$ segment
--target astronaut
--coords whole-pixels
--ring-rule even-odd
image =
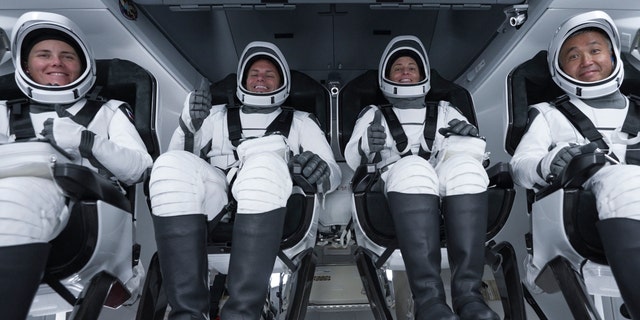
[[[219,219],[230,200],[237,203],[232,234],[233,241],[227,283],[229,297],[222,309],[221,318],[226,320],[241,319],[259,319],[266,297],[269,279],[281,241],[287,201],[292,191],[292,182],[289,165],[295,162],[301,165],[303,176],[321,192],[327,193],[335,189],[341,181],[341,173],[323,133],[312,115],[282,106],[289,94],[291,84],[289,67],[281,51],[270,42],[252,42],[244,49],[238,64],[236,94],[242,106],[211,105],[208,92],[194,91],[188,96],[177,128],[170,143],[169,150],[158,158],[152,170],[150,189],[154,228],[163,282],[171,309],[170,319],[207,319],[209,310],[206,245],[208,220]]]
[[[498,319],[497,315],[486,305],[480,292],[484,267],[484,246],[488,209],[487,187],[489,180],[483,165],[486,143],[479,135],[478,129],[467,122],[464,116],[446,100],[430,106],[424,102],[430,87],[430,67],[426,52],[420,40],[413,36],[398,36],[391,40],[381,58],[379,66],[379,86],[390,105],[382,106],[369,106],[362,111],[355,125],[352,136],[346,147],[345,156],[348,165],[354,169],[363,163],[376,163],[381,170],[384,188],[414,300],[416,319],[471,319]],[[454,314],[446,303],[443,283],[440,277],[440,238],[441,204],[447,237],[447,247],[452,268],[452,293]]]
[[[593,11],[571,17],[559,27],[553,37],[548,49],[548,65],[554,82],[566,92],[566,96],[551,103],[542,103],[530,106],[529,127],[516,150],[511,161],[514,182],[526,188],[537,190],[549,185],[551,178],[559,175],[570,160],[577,155],[592,152],[598,148],[604,151],[614,160],[591,176],[582,186],[594,193],[599,220],[596,225],[609,263],[625,303],[633,318],[640,319],[640,290],[636,284],[636,273],[640,265],[640,205],[636,192],[640,191],[640,173],[637,135],[640,128],[634,125],[639,119],[636,109],[640,107],[637,102],[624,96],[619,90],[624,77],[624,69],[620,54],[621,43],[619,34],[613,20],[603,11]],[[572,116],[566,117],[564,112],[570,112]],[[532,268],[541,268],[532,264]]]
[[[0,100],[0,147],[3,160],[10,167],[0,167],[0,290],[0,308],[7,319],[25,319],[42,277],[49,251],[49,243],[66,225],[69,214],[65,198],[48,173],[36,172],[41,146],[56,147],[61,162],[65,154],[70,156],[74,162],[93,169],[108,178],[129,184],[139,181],[147,168],[151,168],[152,160],[135,128],[129,107],[123,102],[114,100],[100,101],[85,98],[96,79],[96,65],[84,34],[73,22],[61,15],[42,12],[27,12],[18,19],[12,31],[11,40],[16,83],[27,99],[21,105]],[[27,162],[28,167],[10,166]],[[34,141],[47,140],[49,144]]]

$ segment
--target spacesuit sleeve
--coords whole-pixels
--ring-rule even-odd
[[[530,189],[536,187],[545,186],[548,184],[538,171],[538,165],[542,159],[549,151],[549,147],[553,145],[552,131],[547,120],[543,115],[539,114],[538,116],[534,117],[530,124],[528,129],[523,136],[510,162],[512,168],[513,178],[515,183],[525,188]]]
[[[373,155],[369,155],[369,151],[368,144],[366,140],[366,135],[367,129],[371,121],[373,120],[375,112],[378,109],[373,107],[368,107],[367,109],[363,110],[356,121],[351,137],[345,148],[344,155],[347,163],[351,169],[355,170],[362,162],[362,155],[373,157]]]
[[[341,184],[341,171],[334,157],[330,146],[326,139],[324,134],[314,119],[310,117],[304,117],[302,125],[302,131],[300,135],[300,145],[302,149],[310,151],[316,154],[326,161],[330,169],[330,188],[324,190],[326,194],[336,189]]]
[[[93,145],[91,149],[93,157],[119,180],[127,184],[132,184],[138,182],[147,168],[151,167],[152,163],[152,158],[148,153],[144,144],[135,127],[124,112],[117,110],[114,114],[108,126],[108,138],[98,135],[94,135]]]

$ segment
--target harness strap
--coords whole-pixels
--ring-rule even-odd
[[[233,146],[236,147],[240,144],[240,141],[242,137],[242,127],[240,117],[240,106],[234,104],[232,105],[227,105],[227,123],[229,140],[231,141]]]
[[[280,133],[286,137],[288,137],[293,119],[294,109],[290,107],[285,107],[281,107],[282,112],[267,126],[265,135],[276,133]],[[242,126],[240,118],[240,107],[235,105],[231,106],[227,105],[227,123],[229,138],[235,148],[239,145],[242,138]]]
[[[28,140],[36,136],[30,116],[30,110],[31,100],[24,98],[7,101],[7,105],[10,110],[10,133],[16,135],[16,141],[21,141]],[[69,117],[70,119],[86,128],[95,117],[102,105],[104,101],[100,100],[87,99],[85,104],[81,110],[75,115]]]
[[[563,95],[552,103],[571,123],[582,135],[590,141],[596,143],[600,149],[606,150],[610,149],[604,140],[603,137],[586,115],[580,111],[577,107],[570,102],[570,98],[566,95]]]
[[[396,144],[398,151],[401,152],[406,149],[408,143],[408,139],[397,116],[392,108],[392,104],[386,104],[384,105],[380,105],[379,107],[386,121],[389,128],[391,134]]]
[[[283,106],[282,108],[281,106],[282,112],[267,126],[265,135],[267,135],[275,133],[279,133],[286,137],[288,137],[290,131],[291,125],[293,121],[294,109],[290,107]]]
[[[630,103],[628,112],[622,127],[621,131],[627,133],[631,136],[635,137],[640,131],[640,97],[634,95],[630,95],[629,98]]]
[[[391,104],[378,106],[384,116],[392,136],[396,144],[398,151],[401,152],[407,147],[408,139],[397,116],[393,110]],[[432,101],[427,101],[426,105],[427,109],[426,108],[425,122],[423,134],[429,150],[431,150],[435,140],[437,126],[438,108],[438,102]],[[425,159],[429,159],[431,155],[430,151],[420,148],[419,155]],[[408,152],[402,155],[403,156],[412,154],[410,150]]]
[[[629,98],[630,103],[628,112],[624,123],[622,129],[622,131],[627,133],[631,137],[636,137],[640,131],[640,97],[634,95],[630,95]],[[633,145],[627,145],[626,155],[625,159],[628,164],[640,165],[640,143]]]
[[[15,135],[17,141],[21,141],[28,140],[35,137],[35,131],[34,131],[30,116],[30,100],[26,98],[21,98],[7,101],[6,104],[10,111],[10,134]]]

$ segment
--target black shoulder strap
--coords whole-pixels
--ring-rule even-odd
[[[73,116],[71,118],[73,121],[85,127],[87,127],[95,117],[98,112],[104,103],[104,101],[102,100],[87,99],[85,104],[82,109],[81,109]]]
[[[553,102],[553,103],[558,111],[562,113],[582,135],[590,141],[596,143],[600,149],[607,150],[609,148],[602,136],[587,116],[582,113],[576,106],[571,103],[568,95],[564,95]]]
[[[630,102],[628,112],[622,127],[621,131],[629,134],[630,136],[635,137],[640,131],[640,97],[634,95],[630,95],[629,100]]]
[[[427,104],[426,116],[425,120],[424,133],[424,137],[426,141],[428,147],[431,151],[435,138],[437,125],[438,111],[438,102],[432,101],[427,101],[426,106]]]
[[[289,107],[281,106],[282,111],[269,125],[266,129],[265,135],[266,135],[278,132],[286,137],[288,137],[293,119],[294,112],[293,108]]]
[[[234,104],[230,105],[228,103],[227,108],[227,123],[229,138],[235,148],[240,144],[240,141],[242,137],[242,127],[240,117],[240,107]]]
[[[391,104],[386,104],[384,105],[380,105],[379,107],[386,121],[389,128],[391,134],[396,144],[398,151],[401,152],[406,148],[408,143],[408,139],[397,116],[394,112]]]
[[[7,101],[6,104],[10,111],[10,117],[9,121],[10,125],[10,134],[15,135],[17,141],[21,141],[28,140],[35,137],[35,132],[31,121],[30,112],[30,100],[26,98],[21,98]]]

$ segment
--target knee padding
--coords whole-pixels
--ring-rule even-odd
[[[58,190],[54,182],[49,179],[33,177],[11,177],[0,179],[0,246],[17,245],[40,242],[48,242],[58,235],[68,221],[68,213],[63,196]]]
[[[488,176],[480,160],[474,157],[463,154],[458,154],[447,159],[447,161],[441,162],[436,169],[440,182],[440,194],[443,196],[449,196],[465,194],[474,194],[484,192],[487,188],[489,181]]]
[[[385,186],[386,192],[395,192],[409,194],[438,194],[438,179],[435,170],[429,162],[418,156],[413,155],[402,158],[392,165],[384,177],[385,179]]]
[[[637,196],[640,194],[640,166],[630,165],[611,165],[603,168],[596,173],[587,183],[587,188],[590,188],[596,197],[596,205],[600,219],[617,218],[627,218],[640,220],[640,197]]]
[[[237,212],[240,214],[247,213],[261,213],[285,207],[288,199],[292,191],[292,183],[291,178],[287,164],[281,156],[272,152],[259,153],[245,159],[243,164],[238,173],[232,188],[232,193],[238,204]]]
[[[187,151],[171,151],[161,155],[155,162],[151,173],[149,189],[153,214],[159,216],[173,216],[195,214],[205,214],[211,219],[217,215],[228,201],[227,192],[228,184],[222,171],[212,166],[208,163]]]

